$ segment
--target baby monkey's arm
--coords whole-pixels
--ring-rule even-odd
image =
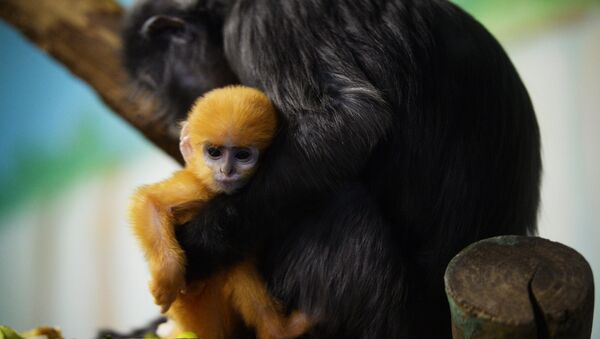
[[[150,288],[157,305],[161,306],[163,313],[167,311],[179,292],[185,287],[185,260],[184,253],[175,237],[174,226],[188,220],[208,198],[208,192],[195,175],[186,170],[180,170],[168,179],[152,185],[144,186],[137,190],[133,197],[130,209],[130,217],[133,230],[139,241],[149,264],[151,276]]]

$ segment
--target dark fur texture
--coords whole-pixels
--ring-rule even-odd
[[[163,73],[166,90],[156,93],[175,112],[181,112],[181,102],[173,104],[166,93],[197,94],[217,85],[222,70],[230,68],[241,83],[261,88],[270,96],[281,114],[282,130],[255,177],[239,195],[217,197],[192,223],[180,228],[177,235],[188,256],[189,279],[205,276],[259,248],[261,269],[274,296],[280,298],[289,309],[300,309],[315,317],[317,324],[307,338],[450,338],[449,313],[443,290],[443,273],[448,260],[461,249],[475,240],[500,234],[526,234],[535,232],[541,167],[539,133],[530,99],[512,64],[498,43],[481,25],[451,3],[439,0],[232,0],[226,3],[203,3],[204,17],[196,13],[197,4],[176,15],[187,19],[194,37],[184,53],[174,53],[174,58],[136,56],[137,46],[129,39],[128,65],[135,77],[141,67],[151,72],[178,66],[191,71],[185,74]],[[223,45],[228,67],[207,69],[199,51],[221,54]],[[223,23],[222,44],[205,36],[220,37],[219,24],[208,25],[204,22]],[[186,89],[190,79],[204,85]]]
[[[231,70],[224,56],[222,32],[221,28],[223,24],[222,15],[213,15],[211,11],[217,11],[218,6],[210,6],[211,13],[206,6],[195,5],[186,5],[186,1],[162,0],[138,1],[125,20],[123,32],[124,49],[123,53],[124,64],[136,88],[143,94],[149,94],[156,98],[167,118],[175,120],[184,120],[194,100],[203,93],[211,89],[239,82]],[[150,31],[142,31],[147,19],[158,15],[182,20],[183,26],[164,25]]]

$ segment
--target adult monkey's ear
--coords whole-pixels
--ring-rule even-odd
[[[184,39],[186,30],[186,22],[178,17],[162,15],[155,15],[146,20],[141,29],[140,32],[143,37],[151,40],[160,37],[174,37]]]

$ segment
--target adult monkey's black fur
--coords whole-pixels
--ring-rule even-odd
[[[170,119],[185,120],[191,105],[199,95],[213,88],[239,82],[231,70],[223,53],[222,37],[223,14],[217,15],[200,6],[186,6],[190,1],[159,0],[155,1],[141,1],[129,12],[123,32],[124,46],[124,64],[141,93],[150,93],[158,99],[159,107]]]
[[[190,278],[205,276],[245,255],[259,242],[261,268],[272,293],[292,309],[301,309],[318,321],[308,338],[439,338],[450,337],[448,308],[444,297],[442,275],[448,260],[461,248],[478,239],[500,234],[535,233],[541,165],[538,127],[528,94],[504,51],[482,26],[450,2],[439,0],[234,0],[156,1],[137,7],[125,31],[126,61],[138,82],[149,73],[161,74],[160,84],[184,96],[192,96],[236,78],[244,84],[260,87],[271,97],[281,114],[282,130],[260,170],[242,193],[216,199],[200,216],[178,232],[178,238],[188,255]],[[141,56],[161,42],[163,57],[150,61]],[[176,114],[183,107],[158,91],[159,98]],[[153,32],[142,46],[135,42],[138,32]],[[216,60],[225,51],[218,68],[206,67],[208,60]],[[193,75],[163,71],[181,66]],[[201,82],[202,86],[183,86],[191,80]]]

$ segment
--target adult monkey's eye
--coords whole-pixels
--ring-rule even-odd
[[[235,155],[235,158],[242,161],[247,160],[251,157],[251,153],[249,150],[243,149],[242,150],[238,150]]]
[[[207,153],[208,153],[210,157],[214,158],[218,158],[222,155],[222,151],[217,147],[213,146],[209,146],[207,149]]]

